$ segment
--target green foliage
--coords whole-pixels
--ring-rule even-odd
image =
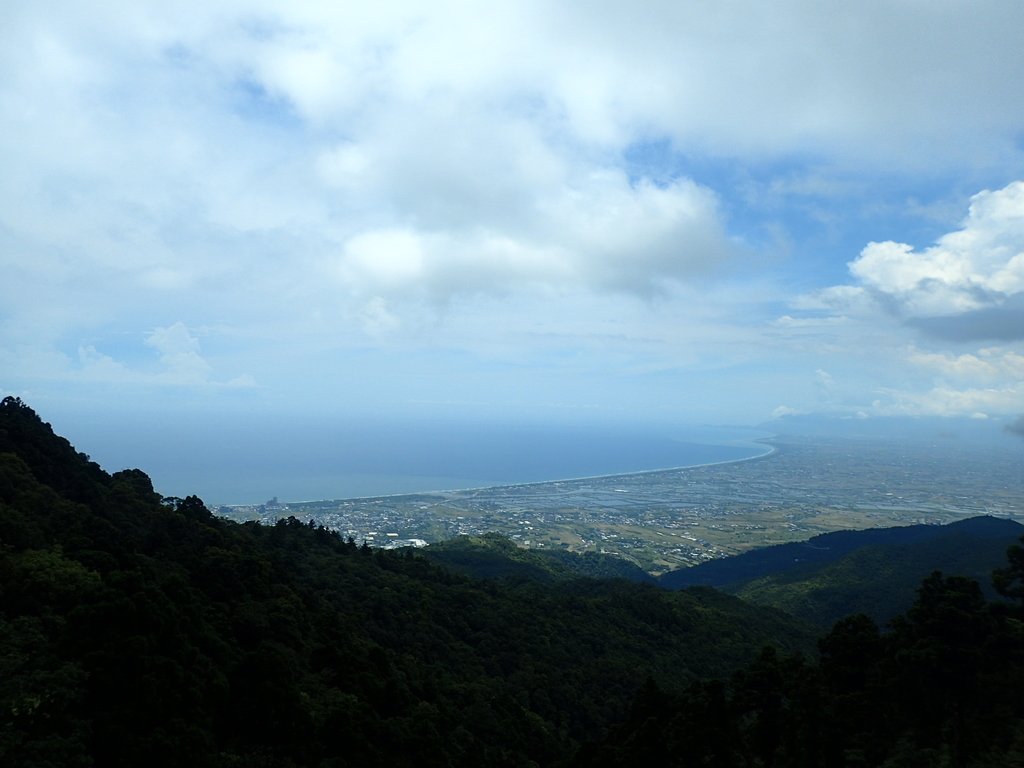
[[[0,765],[104,765],[108,766],[547,765],[570,759],[577,746],[623,718],[646,674],[679,688],[702,676],[728,674],[751,660],[762,643],[774,641],[789,650],[810,647],[811,633],[780,615],[710,591],[669,593],[645,584],[582,578],[571,566],[553,559],[531,560],[503,539],[488,539],[485,553],[468,548],[462,556],[495,574],[520,567],[519,578],[470,579],[414,553],[375,551],[291,518],[269,527],[215,519],[197,497],[161,499],[139,469],[107,475],[59,439],[21,402],[5,401],[0,407],[0,506]]]
[[[1020,535],[1017,524],[991,518],[978,518],[947,526],[930,526],[934,532],[932,536],[911,543],[871,545],[857,548],[832,562],[807,564],[736,585],[728,590],[746,600],[785,611],[804,620],[826,627],[845,616],[857,613],[869,614],[876,622],[883,624],[907,610],[914,601],[917,585],[935,569],[962,574],[986,584],[994,566],[1005,560],[1006,546]]]
[[[1024,601],[1024,545],[1024,536],[1019,544],[1012,544],[1007,551],[1008,565],[993,572],[993,583],[996,589],[1001,595],[1017,600]]]
[[[644,754],[644,763],[666,765],[779,766],[1004,766],[1024,764],[1022,729],[1024,702],[1019,695],[1024,669],[1020,611],[986,601],[976,581],[935,572],[921,583],[915,603],[885,635],[863,614],[843,619],[820,642],[820,662],[814,666],[799,656],[781,656],[772,649],[724,683],[701,682],[680,693],[669,693],[650,683],[638,697],[631,717],[599,744],[588,745],[577,754],[574,766],[632,766],[635,754]],[[713,711],[711,722],[701,716]]]
[[[639,567],[618,557],[592,552],[580,554],[559,550],[544,551],[520,548],[506,537],[496,533],[488,533],[481,536],[463,536],[428,546],[424,552],[427,558],[448,568],[475,578],[498,578],[543,581],[563,581],[581,578],[619,578],[637,582],[653,583],[654,579]]]
[[[658,581],[665,587],[675,589],[693,585],[705,585],[735,591],[744,585],[766,578],[798,579],[836,562],[859,550],[878,547],[913,553],[928,548],[928,542],[937,539],[963,538],[972,543],[983,541],[999,542],[1003,546],[1022,535],[1024,528],[1014,521],[986,516],[978,516],[942,526],[925,524],[851,531],[840,531],[817,535],[806,541],[783,544],[752,550],[736,556],[710,561],[664,574]],[[931,567],[921,571],[912,578],[908,599],[897,612],[904,610],[913,601],[913,586],[934,567],[959,567],[959,563],[934,562]],[[947,558],[958,549],[941,545],[930,556],[934,561],[935,555]]]
[[[702,586],[674,592],[622,579],[583,578],[577,561],[535,557],[499,538],[454,542],[440,554],[481,578],[467,576],[415,553],[373,550],[291,518],[267,527],[215,519],[197,497],[161,499],[138,469],[107,475],[59,439],[24,404],[7,399],[0,409],[0,613],[0,765],[43,766],[600,766],[998,766],[1024,764],[1024,606],[987,602],[976,581],[934,573],[920,585],[914,604],[884,632],[866,615],[844,618],[820,641],[815,662],[809,632],[785,615]],[[1002,588],[1013,597],[1022,568],[1012,552]]]

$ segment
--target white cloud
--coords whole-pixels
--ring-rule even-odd
[[[972,378],[991,379],[998,375],[998,368],[993,364],[974,355],[968,354],[954,356],[947,353],[924,353],[915,351],[910,354],[909,359],[913,364],[938,370],[943,374],[959,378]]]
[[[836,388],[836,384],[835,380],[831,374],[820,368],[815,371],[815,380],[816,386],[819,392],[820,396],[827,399],[832,397]]]
[[[865,286],[892,300],[902,313],[912,316],[929,316],[961,313],[998,305],[1008,297],[1024,292],[1024,181],[1017,181],[1000,190],[980,192],[973,197],[968,215],[961,229],[941,237],[935,245],[918,252],[910,245],[892,242],[870,243],[849,266],[851,272]]]
[[[775,420],[781,419],[787,416],[801,415],[803,412],[797,409],[784,405],[780,405],[773,409],[770,419]]]
[[[197,384],[207,382],[211,369],[210,364],[202,357],[198,338],[194,337],[186,326],[180,321],[170,326],[156,329],[146,338],[145,343],[160,352],[160,361],[163,367],[163,377],[177,383]]]
[[[78,355],[79,363],[87,379],[106,381],[122,381],[130,375],[123,365],[119,363],[109,356],[101,353],[92,345],[79,346]]]
[[[863,314],[876,310],[876,305],[869,294],[861,286],[839,285],[825,288],[809,293],[796,296],[791,303],[794,309],[809,311],[818,311],[823,310],[843,314]]]
[[[179,321],[169,326],[156,328],[144,338],[143,344],[159,353],[156,366],[139,359],[131,364],[100,351],[93,345],[79,345],[77,366],[71,366],[67,360],[51,369],[50,375],[59,378],[77,377],[86,382],[113,385],[123,385],[223,389],[250,389],[258,386],[255,377],[246,373],[225,381],[213,379],[214,366],[203,356],[199,339],[184,323]]]
[[[974,418],[989,418],[995,416],[1008,416],[1017,414],[1024,410],[1024,389],[1018,385],[998,388],[975,388],[957,389],[949,387],[938,387],[925,391],[879,390],[886,397],[873,403],[873,411],[879,415],[922,416],[966,416]]]
[[[1007,375],[1018,379],[1024,381],[1024,355],[1013,351],[993,349],[983,349],[981,353],[983,357],[998,356],[1000,357],[998,365]]]
[[[372,337],[378,337],[385,336],[401,327],[401,320],[389,309],[385,300],[380,297],[374,297],[365,303],[360,312],[360,316],[363,329]]]
[[[1024,355],[1012,349],[1001,347],[987,347],[973,353],[925,352],[911,347],[905,357],[910,365],[922,372],[931,374],[930,383],[913,388],[882,387],[878,391],[883,397],[874,402],[872,411],[878,415],[953,416],[980,418],[1005,417],[1015,415],[1024,410]]]
[[[807,331],[814,332],[827,331],[849,322],[849,318],[843,316],[807,317],[794,318],[790,315],[783,315],[771,321],[771,326],[789,331]]]
[[[5,371],[209,387],[265,381],[285,347],[297,382],[320,372],[322,350],[406,340],[468,348],[479,358],[538,359],[528,333],[509,340],[508,325],[543,327],[568,359],[575,349],[594,350],[592,366],[663,372],[685,365],[770,364],[777,349],[748,329],[764,329],[782,310],[749,290],[775,263],[753,263],[736,188],[747,165],[779,200],[835,198],[837,177],[851,180],[839,193],[853,197],[872,187],[875,173],[991,178],[1019,166],[1024,50],[1017,42],[1024,6],[1007,1],[968,7],[897,3],[849,4],[838,10],[810,0],[735,4],[494,2],[484,11],[465,2],[344,4],[258,0],[168,4],[97,2],[80,6],[43,1],[6,4],[0,12],[0,154],[5,160],[0,180],[0,356]],[[785,316],[771,327],[771,344],[801,343],[837,355],[855,344],[879,295],[909,314],[989,306],[1021,293],[1022,265],[1008,250],[1017,209],[1008,188],[975,199],[962,237],[948,236],[924,252],[893,244],[857,260],[858,283],[813,293],[816,274],[801,281],[808,294],[793,310],[841,313],[837,318]],[[137,328],[157,328],[146,341],[160,360],[149,368],[107,341]],[[847,387],[848,370],[790,348],[797,377],[822,365]],[[650,145],[664,145],[672,162],[640,172],[631,159]],[[195,328],[236,326],[230,344],[200,344]],[[426,331],[416,324],[440,305],[448,314]],[[658,338],[636,356],[634,339]],[[767,402],[789,398],[781,384]],[[472,327],[472,344],[457,334]]]
[[[621,172],[594,172],[575,186],[556,184],[537,192],[547,198],[520,211],[503,211],[501,217],[480,216],[476,223],[442,229],[386,228],[359,233],[345,243],[337,271],[343,283],[354,293],[422,295],[441,301],[465,293],[503,294],[532,285],[565,290],[578,286],[644,294],[657,293],[673,282],[707,272],[734,250],[722,230],[714,194],[690,182],[678,182],[662,188],[645,181],[632,186]],[[508,214],[518,220],[514,228],[500,219]]]
[[[223,387],[230,389],[250,389],[258,387],[259,385],[255,378],[249,374],[242,374],[242,375],[234,378],[224,383]]]
[[[903,381],[901,386],[884,386],[885,396],[875,408],[880,413],[932,415],[1007,415],[1024,407],[1019,383],[1024,380],[1024,355],[1017,342],[1024,337],[1020,307],[1024,294],[1024,182],[1016,181],[1001,189],[976,193],[960,229],[938,237],[934,245],[917,251],[912,245],[894,242],[870,243],[848,267],[858,284],[835,286],[805,294],[793,302],[793,308],[811,315],[776,324],[792,331],[806,325],[812,328],[828,319],[847,321],[860,341],[865,360],[888,358],[893,367],[879,372],[878,380]],[[933,347],[936,341],[958,344],[959,350],[906,348],[912,337],[924,335]],[[981,346],[965,351],[963,344],[978,340],[1011,341],[1009,346]],[[822,312],[834,313],[824,318],[817,316]]]
[[[912,349],[907,359],[915,365],[934,370],[944,375],[957,378],[984,380],[1006,379],[1011,382],[1024,380],[1024,356],[1012,350],[999,348],[983,348],[976,354],[927,353]]]

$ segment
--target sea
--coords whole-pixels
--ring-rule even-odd
[[[199,495],[209,506],[257,504],[273,499],[290,502],[368,497],[519,484],[633,473],[750,459],[771,451],[762,440],[770,435],[755,429],[724,427],[519,426],[430,423],[349,424],[344,427],[269,425],[264,423],[247,428],[168,431],[136,440],[122,438],[91,456],[109,471],[138,466],[149,474],[157,491],[166,496]]]

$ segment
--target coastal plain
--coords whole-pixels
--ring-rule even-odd
[[[768,440],[772,452],[749,460],[661,471],[506,486],[366,498],[295,502],[269,501],[260,505],[219,507],[219,514],[232,519],[270,522],[289,517],[324,526],[358,542],[380,547],[421,546],[461,535],[503,534],[522,547],[612,554],[631,561],[653,575],[764,546],[804,540],[821,533],[919,523],[942,524],[977,515],[1024,518],[1024,448],[961,443],[956,441],[912,442],[788,436]]]

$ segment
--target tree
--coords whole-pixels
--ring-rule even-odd
[[[1008,566],[993,571],[993,585],[1000,594],[1009,598],[1024,601],[1024,545],[1024,537],[1021,537],[1021,544],[1013,545],[1007,549]]]

